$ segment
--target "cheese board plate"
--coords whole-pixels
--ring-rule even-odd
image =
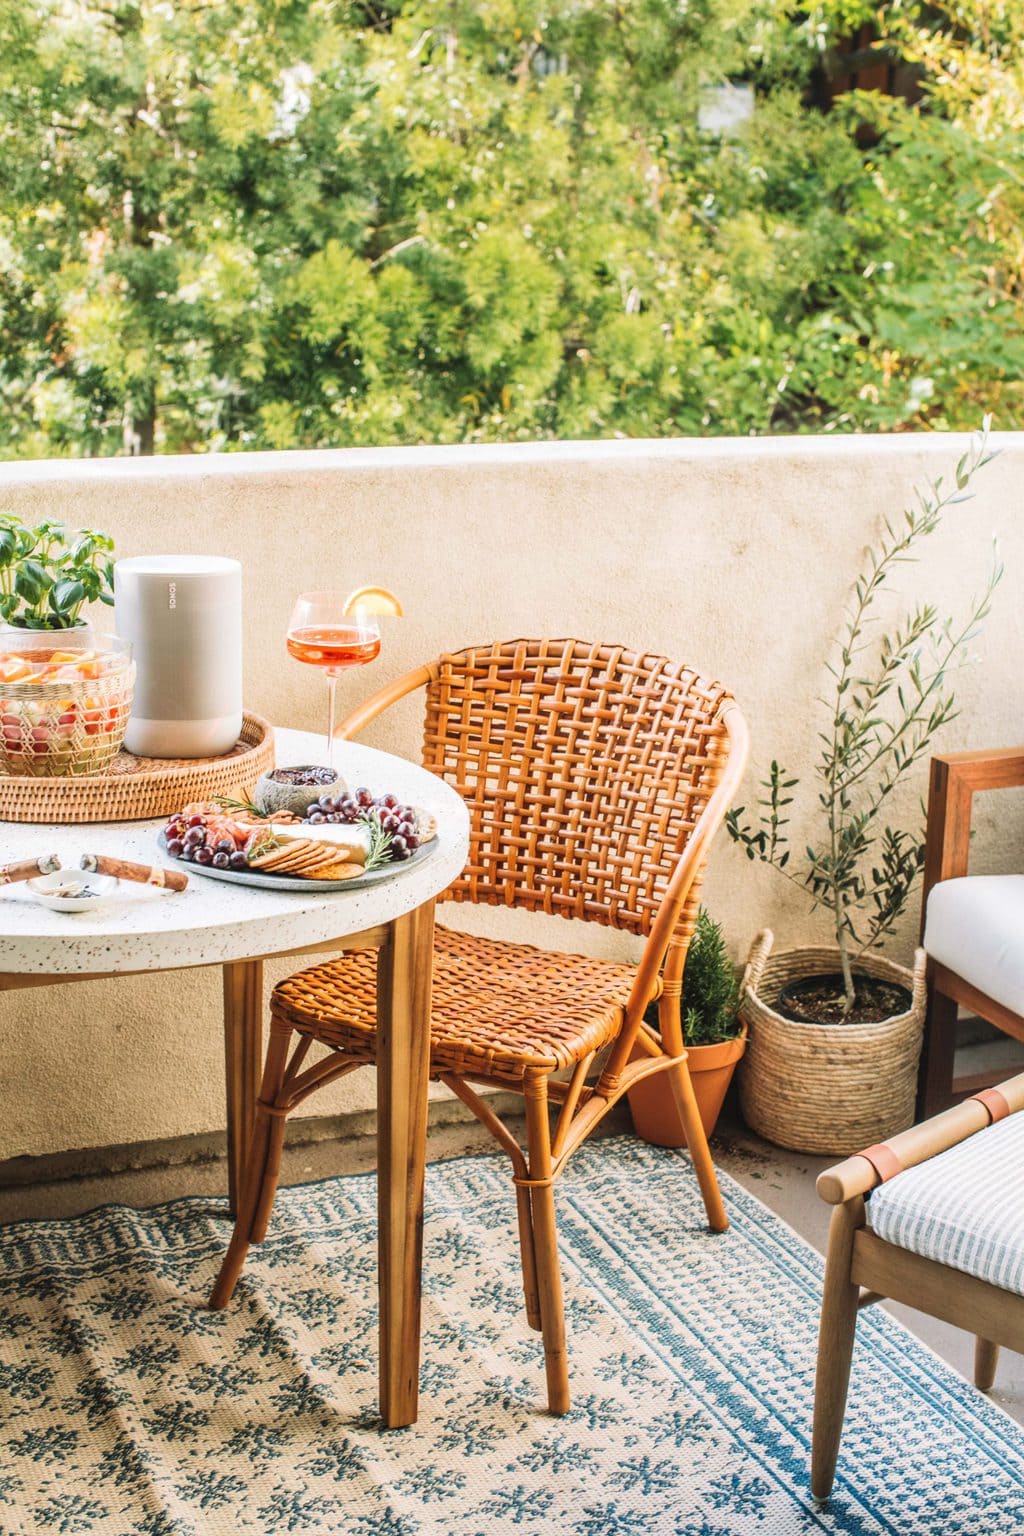
[[[165,832],[161,831],[158,837],[159,846],[172,865],[188,873],[237,885],[310,895],[345,890],[357,890],[395,878],[420,865],[430,856],[437,843],[436,838],[424,843],[407,859],[391,861],[365,874],[346,879],[318,879],[265,872],[261,870],[239,871],[186,862],[167,854],[167,840]]]

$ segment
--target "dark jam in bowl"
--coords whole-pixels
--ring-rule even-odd
[[[322,786],[331,785],[336,781],[337,773],[328,767],[304,766],[303,767],[275,769],[269,776],[274,782],[297,786]]]

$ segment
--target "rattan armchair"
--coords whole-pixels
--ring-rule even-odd
[[[468,649],[422,667],[382,690],[344,723],[343,734],[353,735],[388,707],[419,688],[426,692],[423,764],[455,786],[470,807],[471,833],[467,866],[444,900],[511,907],[598,923],[646,940],[638,965],[617,964],[437,929],[433,979],[430,1072],[463,1100],[512,1159],[527,1319],[543,1335],[549,1406],[554,1414],[568,1411],[569,1393],[553,1187],[571,1155],[633,1083],[658,1072],[670,1074],[711,1228],[721,1232],[728,1224],[686,1066],[679,1012],[681,981],[709,847],[743,772],[748,738],[742,714],[722,686],[664,658],[571,640],[522,640]],[[375,978],[372,954],[356,952],[281,982],[272,998],[271,1036],[236,1228],[210,1303],[221,1307],[229,1300],[250,1244],[265,1234],[278,1178],[286,1115],[318,1086],[375,1060]],[[517,1091],[525,1100],[526,1151],[477,1090],[483,1086]],[[645,1007],[659,995],[660,1036],[642,1023]],[[332,1055],[301,1071],[312,1042],[328,1047]]]

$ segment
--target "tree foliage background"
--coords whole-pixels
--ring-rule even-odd
[[[606,436],[964,428],[990,408],[1003,428],[1020,424],[1024,394],[1024,7],[1015,0],[900,0],[882,5],[836,0],[797,7],[782,0],[5,0],[0,10],[0,455],[17,456]],[[918,103],[853,91],[823,113],[811,99],[838,41],[872,21],[880,46],[920,67],[925,93]],[[753,84],[757,108],[735,137],[699,127],[700,94],[725,79]]]

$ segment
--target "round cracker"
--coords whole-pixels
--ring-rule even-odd
[[[277,870],[288,867],[295,860],[302,857],[313,845],[306,842],[294,842],[271,849],[249,861],[251,868],[266,870]]]
[[[315,880],[349,880],[357,877],[365,872],[363,865],[350,862],[334,863],[322,866],[309,874],[308,878]]]

